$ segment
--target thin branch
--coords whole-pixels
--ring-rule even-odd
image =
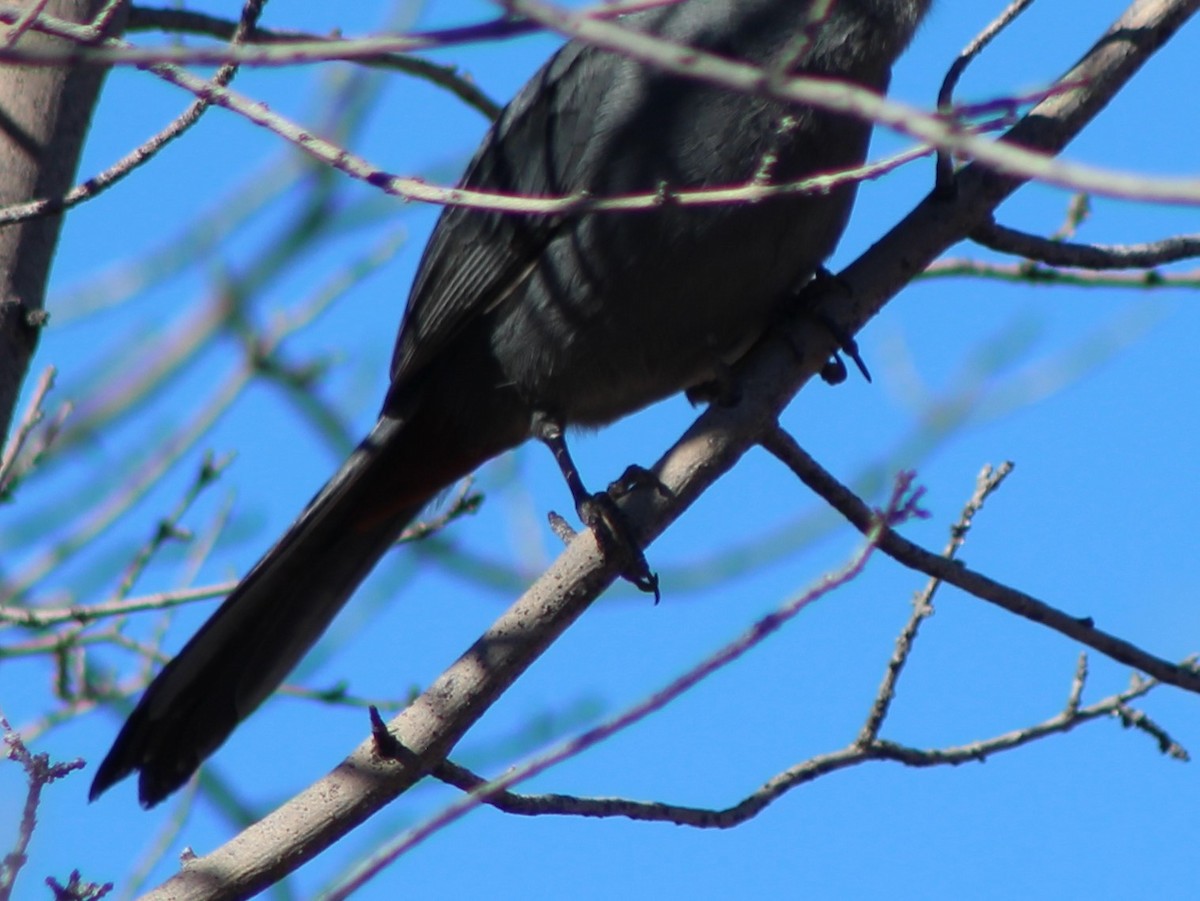
[[[85,513],[70,532],[24,565],[11,579],[0,585],[0,596],[22,599],[51,572],[107,530],[109,526],[149,492],[169,469],[210,430],[251,381],[252,371],[243,364],[238,366],[202,407],[195,411],[193,418],[164,442],[156,452],[123,483],[117,486],[95,507]]]
[[[86,623],[140,612],[166,610],[227,594],[237,584],[236,580],[197,588],[179,589],[144,595],[126,600],[116,600],[97,604],[72,606],[65,608],[32,608],[8,605],[0,606],[0,623],[29,628],[46,628],[67,623]]]
[[[864,744],[858,740],[838,751],[812,757],[781,772],[734,805],[722,808],[703,808],[621,798],[593,798],[559,794],[524,795],[507,790],[488,793],[486,803],[506,813],[527,816],[559,815],[598,818],[620,817],[642,822],[659,822],[704,829],[731,829],[754,818],[782,795],[832,773],[876,761],[889,761],[922,768],[981,762],[994,755],[1011,751],[1052,735],[1064,734],[1086,723],[1106,717],[1126,718],[1129,703],[1158,686],[1153,680],[1147,680],[1086,707],[1066,710],[1037,724],[972,743],[937,749],[927,749],[876,739]],[[466,792],[479,793],[494,786],[460,765],[445,761],[434,770],[435,777]],[[1178,760],[1187,760],[1186,752],[1168,738],[1172,749],[1163,751]]]
[[[104,171],[73,187],[60,197],[47,197],[4,208],[0,213],[0,224],[8,224],[58,213],[91,199],[111,187],[151,159],[168,144],[181,136],[197,122],[211,104],[201,96],[182,113],[166,126]],[[242,42],[254,29],[267,0],[245,0],[239,22],[231,29],[229,40],[235,45]],[[239,64],[234,61],[223,62],[210,83],[215,87],[226,87],[237,73]],[[76,26],[87,29],[94,36],[102,33],[106,17],[115,13],[115,2],[90,26]],[[40,14],[34,25],[49,17]]]
[[[43,405],[46,398],[53,386],[57,370],[52,366],[48,366],[42,373],[35,386],[21,418],[8,442],[4,445],[3,452],[0,456],[0,499],[8,499],[19,476],[16,470],[20,454],[30,436],[44,416]]]
[[[432,185],[421,179],[391,174],[358,156],[313,134],[309,130],[260,103],[228,89],[211,87],[183,70],[157,65],[150,70],[168,82],[217,104],[280,136],[314,158],[346,174],[406,200],[522,214],[575,215],[587,212],[620,213],[658,208],[664,204],[688,207],[760,202],[776,196],[823,195],[841,185],[878,177],[896,166],[888,161],[789,182],[763,184],[753,180],[741,185],[715,188],[677,189],[667,185],[651,191],[599,197],[586,192],[557,196],[534,196]],[[902,108],[854,85],[797,78],[790,80],[788,93],[804,103],[811,90],[822,98],[813,105],[847,111],[856,100],[868,107],[889,107],[901,122],[910,114],[921,115],[906,107]],[[711,58],[736,69],[743,77],[738,89],[751,90],[760,85],[761,68]],[[685,58],[700,51],[662,42]],[[899,156],[900,161],[931,152],[924,146]]]
[[[569,14],[535,0],[511,0],[514,10],[556,31],[638,59],[663,70],[744,92],[855,116],[973,160],[1009,178],[1041,182],[1109,197],[1187,205],[1200,204],[1200,179],[1163,178],[1069,163],[1014,141],[992,141],[936,116],[849,84],[805,77],[766,79],[761,68],[683,46],[582,14]],[[283,137],[316,158],[345,173],[410,200],[501,211],[546,214],[567,214],[648,209],[669,202],[684,205],[704,205],[754,201],[770,194],[753,184],[725,190],[663,191],[611,198],[579,196],[540,198],[434,187],[416,179],[391,175],[348,151],[321,139],[258,102],[164,63],[145,60],[124,42],[109,40],[101,47],[78,48],[79,54],[111,53],[113,60],[101,55],[92,61],[114,63],[127,53],[154,74],[212,104],[222,106]],[[1066,77],[1051,92],[1056,103],[1084,105],[1097,96],[1096,85],[1083,77]],[[828,191],[832,183],[812,178],[794,185],[771,186],[774,192]],[[71,35],[72,26],[43,14],[39,25],[56,34]],[[1170,11],[1184,18],[1194,12],[1200,0],[1175,0]],[[246,61],[233,47],[230,58]]]
[[[501,106],[468,78],[460,74],[456,66],[442,65],[412,55],[399,53],[382,53],[354,60],[359,64],[382,70],[409,74],[445,89],[490,120],[499,116]],[[226,19],[186,9],[163,9],[135,6],[131,9],[127,32],[155,30],[176,34],[194,34],[229,40],[235,28],[234,23]],[[299,30],[266,29],[256,27],[248,39],[255,44],[341,44],[341,40]]]
[[[407,543],[423,540],[441,531],[451,523],[464,516],[476,513],[482,505],[484,499],[483,495],[472,491],[474,484],[474,477],[467,477],[460,482],[451,499],[437,516],[415,521],[405,529],[396,543]]]
[[[912,612],[896,641],[894,651],[869,713],[856,741],[860,746],[867,746],[878,739],[879,732],[891,708],[897,684],[916,642],[922,622],[933,613],[933,599],[942,582],[936,578],[931,578],[924,589],[914,599]],[[1004,463],[996,470],[986,465],[977,478],[975,491],[965,506],[958,520],[951,529],[951,536],[941,555],[947,562],[955,559],[965,540],[975,517],[982,509],[988,497],[998,489],[1013,468],[1011,463]]]
[[[1168,734],[1166,730],[1149,717],[1145,712],[1137,710],[1121,705],[1115,712],[1124,727],[1147,734],[1156,742],[1161,753],[1181,762],[1190,762],[1190,757],[1188,751]]]
[[[939,110],[948,115],[957,112],[953,110],[953,92],[970,63],[976,59],[986,46],[1032,4],[1033,0],[1013,0],[1007,8],[968,44],[948,69],[938,94],[937,106]],[[948,150],[940,149],[937,158],[937,184],[943,190],[947,189],[953,178],[953,156]]]
[[[12,895],[16,880],[27,858],[26,852],[36,827],[37,813],[43,790],[52,783],[85,766],[84,761],[79,759],[63,763],[52,763],[48,754],[34,754],[30,752],[22,738],[11,726],[4,714],[0,710],[0,731],[6,751],[3,756],[20,764],[25,771],[28,786],[16,835],[13,849],[0,860],[0,901],[7,901]]]
[[[472,25],[405,34],[351,39],[316,36],[312,41],[294,40],[208,47],[159,46],[141,47],[97,40],[96,29],[58,19],[43,13],[33,25],[39,30],[46,30],[77,42],[73,47],[55,50],[24,48],[0,53],[0,62],[22,65],[65,65],[86,63],[109,66],[133,66],[144,69],[160,63],[179,65],[221,65],[229,63],[259,67],[284,66],[324,62],[373,60],[389,54],[404,54],[516,37],[544,30],[541,23],[510,14]],[[193,14],[170,15],[170,10],[146,10],[147,16],[176,30],[217,35],[227,30],[227,21]],[[594,20],[612,19],[628,13],[676,3],[680,0],[621,0],[578,12]],[[14,22],[17,14],[4,10],[0,21]]]
[[[1086,270],[1143,269],[1200,257],[1200,234],[1183,235],[1152,242],[1122,245],[1090,245],[1044,238],[991,222],[978,227],[970,235],[971,240],[989,249],[1058,267],[1073,267]]]
[[[1073,617],[1023,592],[995,581],[959,563],[949,561],[914,544],[892,530],[880,538],[880,549],[903,565],[955,586],[972,595],[1082,643],[1113,659],[1179,688],[1200,694],[1200,670],[1192,663],[1176,664],[1153,655],[1125,640],[1096,628],[1091,619]],[[789,435],[777,428],[769,428],[763,434],[762,445],[865,535],[872,529],[873,517],[870,508],[801,448]]]
[[[232,455],[227,455],[219,459],[214,459],[211,454],[206,454],[193,480],[173,509],[160,519],[148,540],[138,550],[123,574],[115,593],[115,600],[119,602],[125,600],[157,552],[169,541],[190,538],[180,527],[183,516],[204,490],[215,482],[232,461]]]
[[[846,85],[809,83],[809,79],[763,79],[759,69],[692,49],[577,13],[568,12],[538,0],[509,0],[510,8],[566,36],[621,53],[685,77],[697,78],[737,90],[857,116],[983,165],[1008,177],[1039,182],[1105,196],[1190,204],[1200,203],[1200,179],[1162,179],[1069,163],[1014,141],[993,142],[961,131],[957,124],[866,92],[853,91],[838,95]],[[1143,0],[1130,9],[1150,19],[1188,18],[1200,7],[1200,0],[1180,0],[1160,5],[1161,0]],[[1082,103],[1096,93],[1097,86],[1084,77],[1069,75],[1058,82],[1067,88],[1054,99],[1062,105]]]
[[[1178,272],[1145,271],[1100,273],[1089,271],[1055,269],[1032,263],[1003,264],[974,259],[946,257],[932,264],[922,273],[921,278],[940,278],[955,277],[978,278],[1040,286],[1068,286],[1090,288],[1114,288],[1140,290],[1175,289],[1195,290],[1200,287],[1200,269]]]
[[[1065,240],[1074,236],[1083,222],[1087,219],[1091,212],[1091,204],[1090,197],[1085,193],[1076,193],[1072,197],[1068,205],[1063,224],[1059,227],[1051,237],[1056,240]]]

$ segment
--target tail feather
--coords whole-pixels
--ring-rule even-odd
[[[318,639],[367,574],[442,485],[425,486],[415,492],[396,491],[397,472],[386,451],[403,423],[385,417],[313,500],[287,532],[252,569],[211,618],[152,682],[97,771],[89,796],[93,799],[135,770],[140,770],[139,799],[144,807],[153,806],[181,786],[232,730],[270,695]],[[380,497],[399,498],[395,506],[379,513]],[[377,511],[363,522],[363,510]]]

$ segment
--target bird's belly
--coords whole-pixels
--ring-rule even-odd
[[[741,357],[829,252],[841,224],[840,210],[823,209],[825,204],[844,205],[845,197],[826,197],[779,205],[773,210],[741,208],[694,210],[585,222],[551,244],[522,286],[498,309],[492,347],[502,370],[530,405],[577,424],[602,424],[689,387],[721,377],[727,367]]]

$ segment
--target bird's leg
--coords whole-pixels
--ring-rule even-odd
[[[567,448],[561,424],[552,416],[539,412],[534,415],[533,435],[549,448],[569,488],[580,520],[592,530],[603,553],[620,555],[626,565],[621,575],[642,591],[654,594],[656,604],[660,598],[658,578],[650,569],[641,549],[635,540],[626,520],[610,494],[604,492],[592,494],[587,491]]]

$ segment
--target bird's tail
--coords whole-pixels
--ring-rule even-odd
[[[254,567],[209,620],[151,683],[97,771],[90,793],[92,799],[137,769],[141,805],[151,807],[181,786],[232,730],[270,695],[318,639],[370,570],[446,481],[423,479],[418,487],[402,484],[404,465],[393,452],[404,423],[385,417],[306,507],[300,517]]]

